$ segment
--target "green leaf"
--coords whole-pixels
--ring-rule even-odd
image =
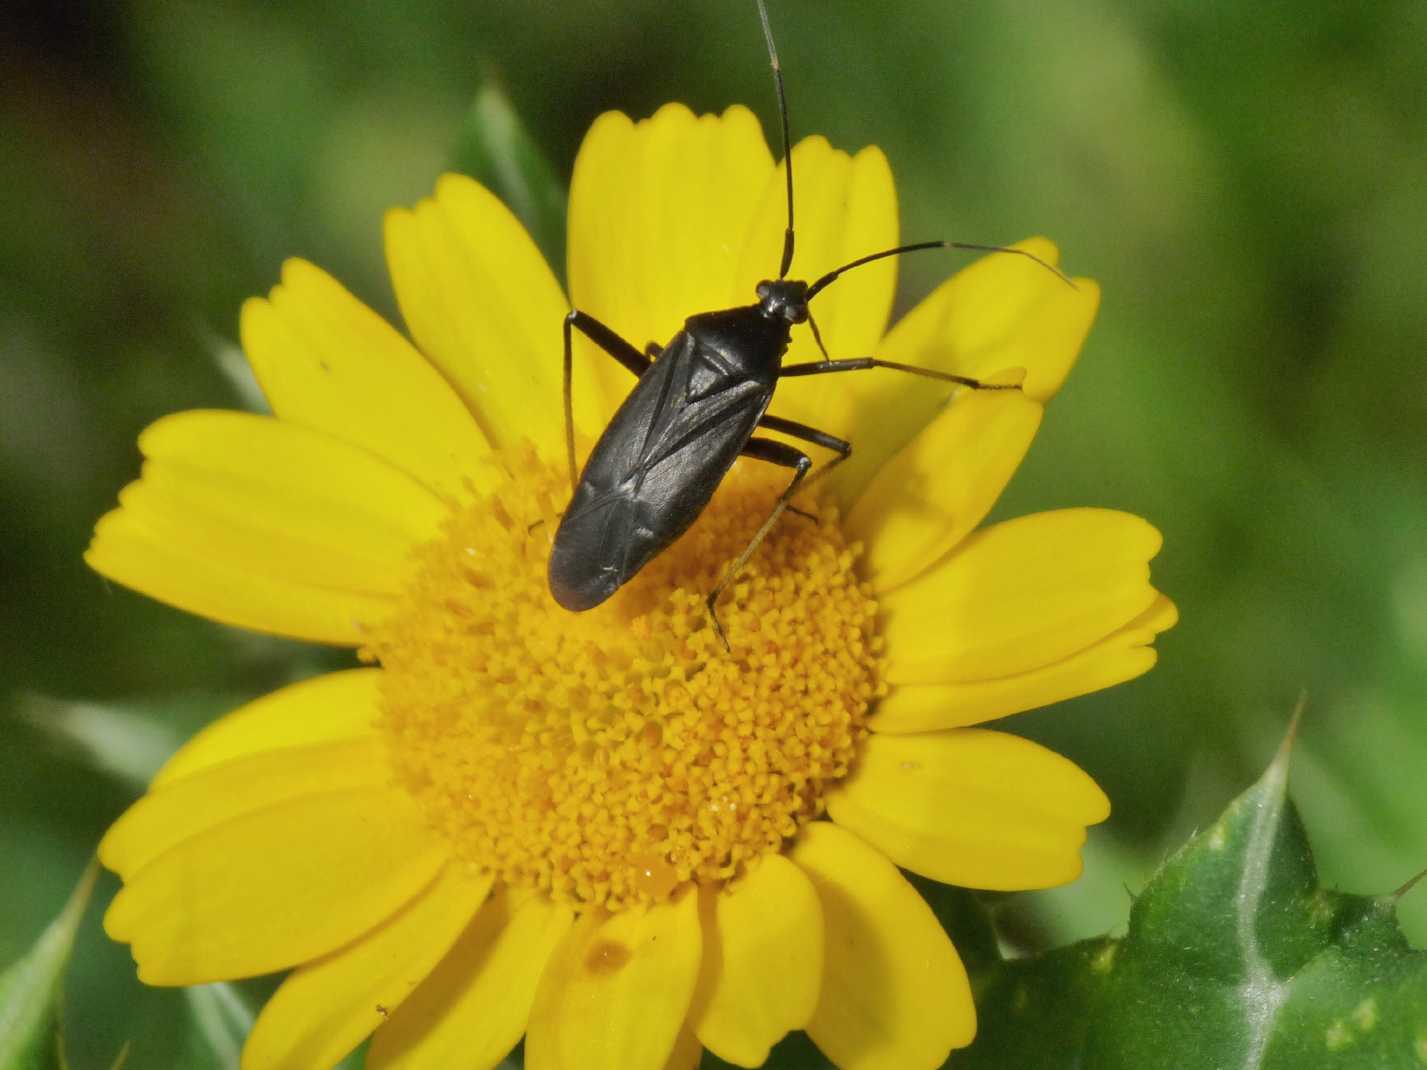
[[[49,925],[28,954],[0,975],[0,1070],[35,1070],[66,1067],[60,1025],[64,974],[79,925],[88,903],[98,872],[97,863],[91,863],[81,878],[59,916]]]
[[[974,975],[981,1029],[976,1045],[956,1059],[958,1070],[1013,1066],[1151,1070],[1188,1067],[1232,1067],[1236,1070],[1313,1070],[1317,1067],[1392,1070],[1427,1066],[1427,953],[1411,950],[1395,925],[1395,899],[1346,895],[1321,888],[1304,829],[1286,792],[1290,745],[1287,741],[1260,781],[1236,800],[1215,824],[1195,836],[1160,869],[1134,904],[1124,938],[1089,941],[1028,960],[994,963]]]
[[[533,238],[558,276],[563,274],[567,192],[550,163],[531,138],[503,91],[491,84],[478,91],[464,119],[452,166],[490,188],[516,215]]]
[[[257,1015],[245,994],[232,984],[220,982],[186,988],[183,993],[188,1012],[189,1023],[185,1066],[218,1068],[237,1066],[243,1043]]]
[[[242,704],[243,696],[215,693],[203,693],[124,703],[104,703],[62,700],[35,694],[20,695],[17,705],[18,716],[55,745],[67,758],[137,789],[143,789],[164,762],[189,738],[217,716]]]

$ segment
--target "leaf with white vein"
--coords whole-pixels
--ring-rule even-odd
[[[1287,794],[1289,747],[1286,743],[1260,780],[1165,863],[1134,903],[1126,936],[1087,942],[1031,959],[994,963],[973,973],[980,1023],[978,1041],[954,1060],[957,1070],[1013,1066],[1107,1070],[1420,1070],[1427,1065],[1427,953],[1409,948],[1394,922],[1395,898],[1344,895],[1320,887],[1305,831]]]

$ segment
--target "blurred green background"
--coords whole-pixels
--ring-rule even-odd
[[[997,515],[1085,503],[1147,515],[1166,535],[1155,578],[1181,605],[1182,624],[1160,640],[1161,666],[1136,683],[1012,720],[1012,726],[1068,753],[1107,787],[1116,815],[1091,837],[1086,878],[1071,888],[1007,902],[1007,930],[1031,949],[1117,927],[1152,866],[1263,768],[1301,691],[1310,703],[1293,779],[1326,880],[1353,891],[1390,891],[1427,863],[1427,271],[1427,5],[1418,0],[1244,4],[1222,0],[911,1],[895,5],[769,0],[788,81],[795,136],[822,131],[840,148],[882,145],[898,179],[905,237],[1004,242],[1041,232],[1059,241],[1068,270],[1101,279],[1105,304],[1082,359]],[[451,156],[476,89],[500,86],[562,177],[591,118],[610,107],[642,116],[674,98],[705,112],[743,101],[773,124],[772,88],[752,2],[279,4],[143,0],[129,4],[18,5],[0,27],[0,443],[0,963],[20,955],[62,903],[105,827],[137,792],[150,766],[200,723],[238,702],[345,657],[213,626],[105,584],[80,562],[91,526],[137,469],[136,433],[175,409],[248,405],[234,345],[240,301],[273,285],[285,256],[311,257],[391,316],[380,241],[381,211],[424,195]],[[76,1067],[105,1066],[124,1038],[139,1038],[131,1067],[179,1065],[184,996],[140,988],[125,950],[104,941],[92,910],[69,983],[70,1049]],[[903,308],[954,267],[929,255],[903,262]],[[1427,943],[1427,895],[1419,891],[1401,906],[1412,939]]]

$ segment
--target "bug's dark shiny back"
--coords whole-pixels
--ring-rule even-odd
[[[693,523],[748,440],[770,400],[788,337],[787,325],[769,321],[755,305],[692,317],[645,373],[609,423],[587,461],[576,490],[556,532],[547,574],[552,595],[565,609],[580,611],[598,606]]]

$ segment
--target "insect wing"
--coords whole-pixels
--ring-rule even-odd
[[[552,592],[566,609],[586,609],[603,601],[653,557],[684,532],[701,511],[750,436],[772,393],[766,385],[721,373],[687,334],[678,334],[623,403],[588,459],[574,496],[556,534],[549,570]]]

